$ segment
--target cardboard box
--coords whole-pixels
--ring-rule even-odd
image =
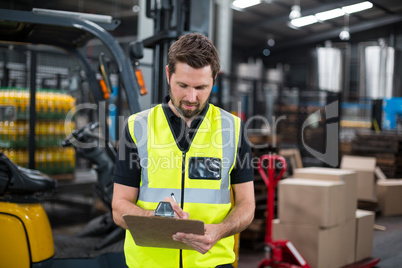
[[[341,266],[347,265],[355,262],[356,245],[356,219],[354,218],[350,220],[348,220],[344,223],[339,225],[339,247],[338,255],[339,261]]]
[[[381,180],[377,181],[377,192],[378,204],[380,209],[383,216],[389,216],[402,215],[402,179],[389,179],[385,180]]]
[[[278,218],[273,221],[273,239],[276,240],[283,239],[291,241],[295,247],[307,262],[311,268],[339,268],[341,265],[339,261],[339,247],[337,246],[339,243],[339,225],[331,228],[322,228],[312,225],[289,223],[283,223]]]
[[[373,238],[374,234],[373,229],[375,220],[375,216],[374,212],[362,210],[356,210],[356,240],[355,261],[359,261],[365,258],[371,257],[373,248]]]
[[[376,167],[375,170],[375,174],[377,181],[382,180],[386,180],[387,178],[386,176],[382,171],[380,167]]]
[[[341,181],[345,182],[345,191],[344,195],[345,203],[344,212],[346,216],[346,220],[350,220],[355,219],[355,212],[357,208],[357,173],[352,170],[346,170],[333,168],[313,167],[309,167],[307,168],[295,169],[292,177],[302,178],[322,180]]]
[[[355,218],[344,223],[328,228],[321,228],[317,226],[306,224],[284,223],[277,219],[273,220],[273,240],[289,240],[308,263],[311,268],[338,268],[354,262],[355,260],[355,254],[356,222]]]
[[[280,180],[278,188],[278,213],[280,221],[286,223],[292,223],[309,224],[321,227],[329,227],[334,226],[345,221],[346,217],[343,210],[345,206],[344,194],[345,192],[345,183],[338,181],[326,181],[292,178]]]
[[[348,169],[353,170],[357,172],[357,200],[376,202],[375,183],[375,178],[374,173],[376,166],[376,157],[370,157],[352,156],[346,155],[342,157],[341,166],[340,164],[341,169]]]

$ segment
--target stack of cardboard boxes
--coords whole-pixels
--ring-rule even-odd
[[[372,157],[352,156],[345,155],[342,159],[340,168],[354,170],[357,174],[357,199],[360,201],[366,201],[378,203],[379,208],[382,216],[391,216],[402,215],[402,206],[400,205],[402,202],[402,179],[387,178],[380,168],[376,166],[376,158]]]
[[[340,167],[342,169],[347,169],[355,171],[357,174],[357,200],[363,201],[376,202],[376,179],[375,175],[376,163],[376,157],[367,157],[344,155],[342,159]]]
[[[361,211],[357,213],[357,173],[351,170],[347,170],[327,168],[304,168],[295,170],[292,178],[281,180],[278,187],[278,219],[274,220],[273,229],[273,238],[290,240],[307,261],[311,267],[332,267],[337,268],[371,256],[373,235],[374,213]]]
[[[402,179],[388,179],[379,167],[376,167],[375,173],[378,179],[377,182],[377,192],[376,192],[378,203],[379,208],[383,216],[393,216],[402,215]]]

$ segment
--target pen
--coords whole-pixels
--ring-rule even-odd
[[[176,201],[174,193],[171,193],[171,197],[177,204],[177,201]]]

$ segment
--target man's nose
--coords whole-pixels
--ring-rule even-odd
[[[197,98],[197,93],[195,88],[190,88],[187,95],[187,100],[190,102],[196,102]]]

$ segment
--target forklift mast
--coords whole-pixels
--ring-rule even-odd
[[[212,0],[146,0],[146,16],[154,20],[154,35],[143,40],[144,47],[153,49],[153,57],[154,61],[152,73],[152,82],[154,90],[152,93],[152,103],[161,103],[163,97],[168,94],[168,85],[165,83],[164,70],[167,64],[168,52],[170,45],[182,35],[193,32],[198,32],[208,37],[210,33],[213,2]]]

